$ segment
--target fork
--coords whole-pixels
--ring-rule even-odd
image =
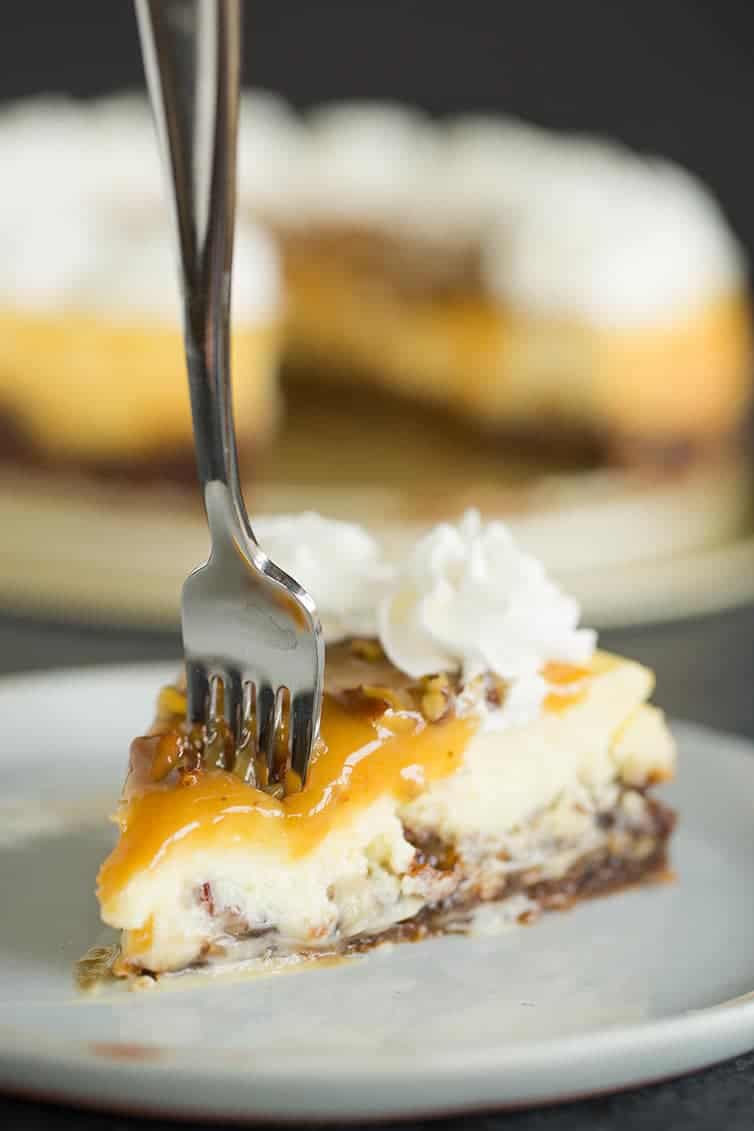
[[[319,727],[323,689],[324,647],[320,622],[311,595],[267,557],[256,541],[243,500],[239,476],[231,395],[229,338],[231,277],[236,191],[236,147],[240,73],[240,0],[135,0],[144,64],[163,162],[167,169],[182,285],[184,335],[198,471],[212,544],[208,561],[189,575],[182,590],[182,628],[187,680],[187,714],[198,764],[222,765],[264,788],[277,781],[279,793],[302,787]]]

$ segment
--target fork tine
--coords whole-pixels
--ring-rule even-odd
[[[290,763],[290,695],[286,687],[279,687],[276,692],[274,719],[274,734],[272,748],[271,779],[278,783],[284,784]]]
[[[296,694],[291,707],[291,769],[299,776],[302,786],[305,781],[311,753],[314,705],[314,696],[312,692]]]
[[[188,661],[186,665],[187,693],[187,716],[191,724],[207,722],[209,709],[210,683],[207,669],[201,664],[194,661]]]
[[[274,752],[275,726],[275,691],[268,682],[257,684],[257,721],[259,737],[259,751],[268,768],[268,773],[272,772]]]
[[[224,684],[224,714],[230,730],[233,741],[234,751],[237,752],[240,745],[243,725],[243,686],[240,670],[230,667],[226,672]]]

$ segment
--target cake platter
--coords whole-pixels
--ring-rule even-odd
[[[410,539],[441,519],[455,520],[469,505],[508,522],[522,545],[543,559],[549,570],[580,600],[586,620],[602,628],[710,611],[754,599],[754,531],[751,470],[745,455],[738,453],[662,467],[608,468],[569,453],[552,455],[515,447],[395,404],[350,405],[346,396],[296,401],[275,448],[253,462],[245,491],[252,515],[311,510],[368,526],[399,554]],[[111,624],[176,626],[180,585],[188,570],[207,554],[206,526],[192,485],[83,479],[65,470],[5,465],[0,474],[0,520],[5,537],[0,563],[0,604],[9,609]]]

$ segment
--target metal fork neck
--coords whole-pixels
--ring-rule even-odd
[[[236,194],[236,149],[240,75],[240,0],[136,0],[148,84],[163,158],[174,187],[173,211],[178,237],[183,298],[184,331],[198,472],[211,526],[209,484],[224,484],[241,528],[253,538],[240,487],[234,429],[230,376],[230,297]]]

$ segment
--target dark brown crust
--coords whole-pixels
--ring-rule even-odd
[[[637,831],[631,842],[634,847],[639,839],[652,836],[653,847],[641,857],[630,853],[616,855],[607,847],[584,856],[563,876],[555,879],[531,880],[524,874],[511,874],[496,899],[506,899],[522,893],[542,910],[567,910],[578,902],[607,895],[640,884],[660,881],[669,878],[668,842],[676,822],[676,813],[655,799],[648,799],[649,826]],[[412,918],[377,935],[363,935],[346,943],[345,953],[360,953],[389,942],[415,942],[440,934],[460,931],[464,917],[485,902],[495,902],[483,898],[478,889],[460,888],[460,894],[441,904],[427,907]],[[455,855],[438,841],[425,842],[419,854],[428,864],[441,870],[455,867]],[[536,913],[526,912],[520,921],[526,923],[535,919]]]

